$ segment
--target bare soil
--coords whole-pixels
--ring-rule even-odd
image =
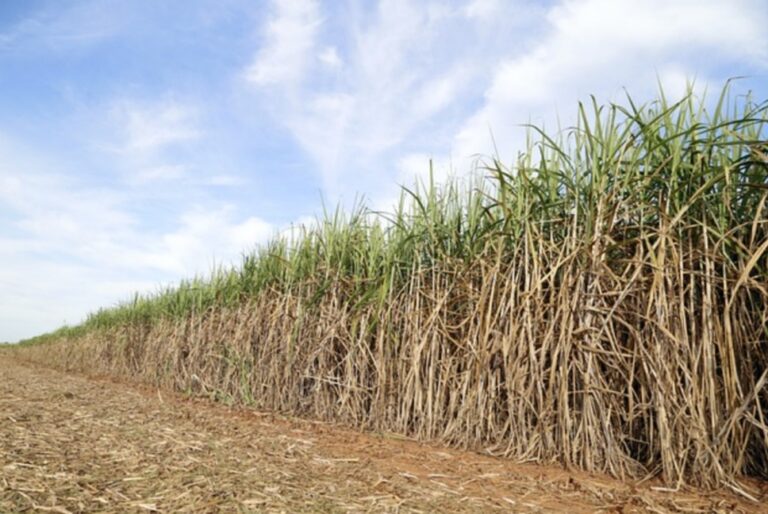
[[[552,512],[768,512],[768,484],[749,481],[747,490],[758,502],[751,501],[727,491],[664,490],[653,480],[639,483],[565,470],[561,467],[514,463],[508,460],[420,443],[389,434],[363,434],[343,427],[243,409],[236,410],[201,399],[194,399],[99,378],[76,376],[30,366],[0,355],[0,512],[116,513],[131,512]]]

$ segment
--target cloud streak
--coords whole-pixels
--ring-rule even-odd
[[[172,100],[148,105],[144,105],[125,100],[116,103],[112,110],[112,115],[116,123],[121,129],[123,141],[117,151],[129,153],[153,154],[171,145],[187,142],[200,138],[201,132],[196,125],[196,113],[195,109]]]
[[[321,21],[319,14],[319,3],[314,0],[272,0],[273,14],[266,23],[265,31],[265,42],[246,72],[247,80],[259,86],[291,86],[302,79],[310,60]]]

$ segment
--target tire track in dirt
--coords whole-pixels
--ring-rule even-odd
[[[333,425],[244,410],[233,410],[222,405],[97,378],[87,378],[29,366],[0,355],[0,512],[116,513],[121,512],[528,512],[760,512],[762,506],[725,493],[665,492],[656,490],[651,482],[640,485],[548,466],[516,464],[506,460],[419,443],[392,436],[365,434]],[[768,502],[765,484],[753,483],[752,492]]]

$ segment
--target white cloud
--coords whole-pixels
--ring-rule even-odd
[[[464,7],[464,11],[467,17],[474,18],[486,19],[492,16],[499,14],[503,8],[503,4],[502,0],[472,0]]]
[[[598,65],[607,58],[616,59],[625,50],[646,54],[665,54],[670,57],[678,55],[682,57],[692,50],[697,52],[706,49],[711,52],[729,55],[736,53],[748,58],[760,57],[764,59],[768,49],[759,42],[765,40],[762,28],[767,16],[764,2],[748,0],[677,0],[673,2],[662,0],[568,0],[550,9],[548,20],[556,32],[550,43],[553,50],[562,52],[567,45],[570,56],[586,52],[583,57],[596,58]],[[570,67],[576,66],[577,62],[571,62]]]
[[[330,68],[335,69],[339,68],[344,64],[339,55],[337,48],[332,46],[324,48],[318,57],[321,63]]]
[[[225,204],[206,204],[177,213],[179,206],[164,214],[166,223],[172,222],[173,229],[157,230],[148,212],[134,213],[132,207],[134,197],[118,190],[91,188],[82,184],[69,184],[55,175],[37,175],[27,172],[22,179],[10,170],[11,180],[0,181],[0,200],[16,214],[15,226],[22,235],[9,240],[19,251],[47,252],[59,258],[65,257],[103,269],[162,272],[178,277],[207,271],[210,262],[236,263],[243,249],[266,241],[273,231],[272,224],[253,216],[239,219],[235,207]],[[11,181],[20,187],[5,188]]]
[[[16,227],[48,246],[61,244],[65,248],[73,250],[89,239],[93,241],[108,233],[109,229],[129,230],[135,223],[134,217],[123,208],[121,193],[110,190],[95,188],[81,188],[55,172],[39,172],[39,159],[16,159],[12,151],[0,144],[0,156],[3,162],[0,166],[0,203],[8,210],[16,214]]]
[[[16,255],[0,249],[0,257],[6,265],[0,269],[0,328],[0,341],[14,341],[56,329],[65,324],[74,325],[83,320],[86,314],[103,307],[108,307],[128,298],[135,291],[156,291],[159,281],[145,280],[136,274],[106,272],[101,269],[69,262],[59,261],[28,254]]]
[[[31,226],[20,223],[20,235],[0,238],[0,259],[4,263],[0,273],[0,325],[3,339],[15,340],[54,329],[64,323],[75,324],[97,308],[110,306],[129,297],[135,292],[154,292],[163,284],[176,284],[180,279],[209,273],[213,267],[240,263],[242,253],[269,239],[275,230],[271,224],[257,217],[238,218],[226,207],[210,207],[181,215],[176,228],[166,233],[154,234],[106,223],[96,233],[86,218],[69,215],[68,223],[48,223]],[[100,212],[90,212],[90,217],[100,217]]]
[[[517,125],[530,122],[554,128],[558,113],[568,125],[578,100],[587,100],[592,93],[601,101],[623,101],[624,87],[636,98],[652,98],[659,80],[672,95],[682,94],[688,79],[696,79],[697,85],[703,87],[715,80],[719,70],[713,67],[712,62],[765,66],[768,49],[768,34],[763,29],[768,23],[768,11],[757,1],[682,0],[674,2],[659,0],[566,0],[552,7],[546,15],[546,29],[542,38],[528,51],[503,59],[485,92],[484,104],[455,136],[455,154],[463,157],[476,153],[493,153],[489,134],[491,128],[504,158],[510,158],[522,145],[525,131]]]
[[[194,274],[209,269],[213,265],[235,264],[239,262],[241,253],[266,241],[275,233],[275,227],[268,222],[257,217],[249,217],[241,221],[234,219],[234,210],[230,205],[217,208],[198,208],[183,214],[180,220],[180,225],[175,231],[162,235],[158,251],[148,255],[148,261],[160,266],[181,276]],[[206,262],[206,268],[201,269],[202,262]]]
[[[36,156],[39,152],[29,151],[0,135],[0,215],[6,220],[0,241],[0,338],[14,340],[57,328],[64,322],[77,323],[90,311],[122,301],[137,290],[152,292],[162,283],[174,283],[183,278],[210,271],[212,265],[238,264],[242,252],[266,241],[274,231],[273,225],[259,217],[243,215],[236,207],[204,197],[196,207],[173,205],[154,205],[136,192],[118,187],[96,187],[76,178],[66,169]],[[155,219],[151,209],[161,209],[162,219]]]
[[[457,98],[464,87],[468,77],[472,75],[472,70],[465,66],[458,65],[433,79],[427,79],[415,89],[411,107],[419,119],[428,118],[439,113],[451,105]]]
[[[314,46],[320,47],[319,59],[325,66],[313,80],[302,83],[297,89],[259,90],[261,101],[268,105],[276,121],[287,127],[302,147],[314,160],[326,194],[332,203],[343,197],[350,202],[357,191],[381,193],[380,188],[388,188],[387,195],[396,189],[392,180],[390,162],[383,159],[384,155],[396,151],[400,145],[416,145],[415,139],[433,140],[435,147],[447,141],[451,121],[443,125],[438,120],[448,112],[467,108],[460,98],[471,91],[486,64],[493,60],[492,56],[478,58],[467,45],[457,39],[455,30],[465,28],[466,16],[462,11],[442,4],[397,0],[379,3],[373,13],[352,13],[345,24],[346,32],[333,35],[334,44],[325,44],[330,35],[313,32]],[[343,43],[343,64],[336,50]],[[523,18],[507,25],[513,27]],[[475,34],[467,31],[467,38]]]
[[[268,21],[265,30],[265,42],[246,72],[246,78],[252,83],[259,86],[284,85],[294,84],[301,80],[308,65],[321,21],[318,2],[314,0],[272,0],[273,14]]]
[[[141,102],[126,99],[115,102],[111,109],[111,113],[114,124],[119,128],[120,140],[116,149],[120,152],[147,155],[161,150],[171,145],[192,141],[201,137],[201,131],[197,125],[197,109],[187,104],[183,104],[175,100],[168,100],[157,102]]]
[[[79,189],[77,185],[54,171],[55,167],[38,158],[20,154],[20,147],[0,138],[0,209],[7,223],[0,237],[0,285],[0,315],[1,339],[14,340],[54,329],[64,323],[76,323],[90,310],[115,302],[119,298],[106,296],[98,291],[98,283],[107,277],[113,280],[130,280],[131,273],[125,270],[117,276],[111,274],[116,262],[109,262],[114,255],[97,254],[94,250],[134,233],[136,221],[130,213],[121,208],[119,196],[113,192],[96,188]],[[124,244],[129,247],[135,238],[125,240]]]
[[[174,181],[183,177],[187,170],[186,166],[177,164],[175,165],[160,165],[148,167],[140,170],[132,177],[132,182],[141,185],[155,182]]]
[[[199,163],[190,159],[196,148],[203,147],[210,131],[203,128],[202,118],[206,111],[201,103],[195,100],[181,99],[170,93],[152,97],[120,96],[84,107],[77,118],[78,130],[84,134],[82,138],[85,144],[98,153],[100,159],[109,164],[108,169],[122,178],[127,186],[140,186],[192,182]]]
[[[213,175],[203,181],[203,184],[213,186],[236,186],[243,185],[246,181],[242,178],[234,175],[220,174],[216,174],[218,175]]]

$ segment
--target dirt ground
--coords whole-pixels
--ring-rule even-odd
[[[252,411],[230,409],[225,406],[106,380],[71,375],[23,365],[0,355],[0,513],[29,512],[79,513],[84,512],[517,512],[768,512],[768,484],[751,482],[749,490],[759,502],[755,503],[725,491],[714,493],[662,490],[656,482],[633,483],[546,466],[513,463],[507,460],[423,444],[389,435],[364,434],[337,426]]]

